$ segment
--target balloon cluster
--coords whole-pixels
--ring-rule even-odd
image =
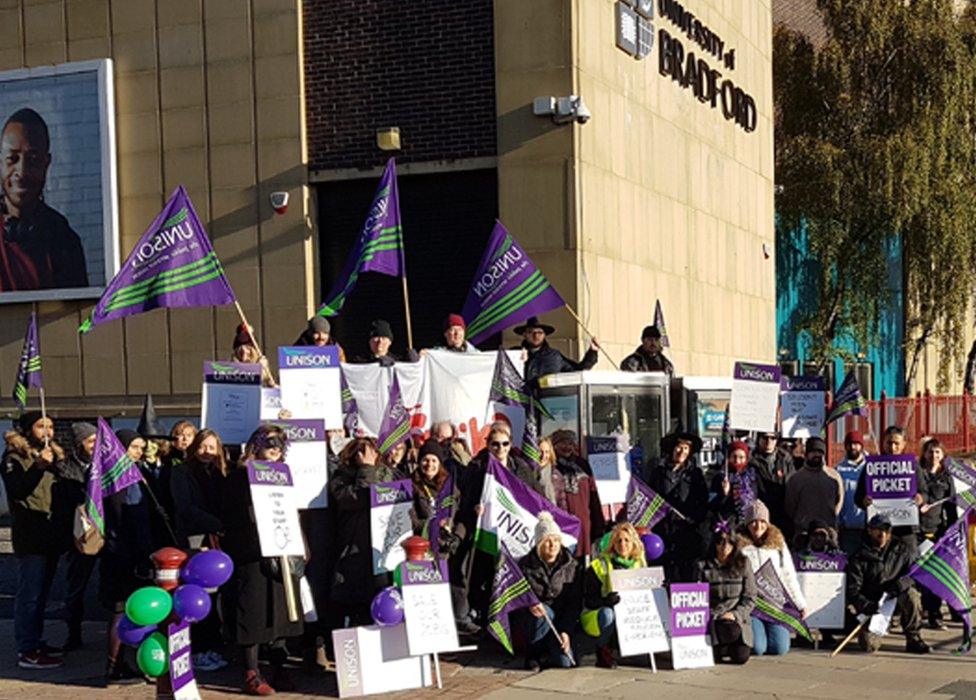
[[[166,673],[169,667],[168,641],[165,632],[158,629],[159,625],[171,620],[171,615],[175,615],[175,620],[195,623],[205,618],[211,610],[211,601],[207,589],[216,589],[229,580],[233,570],[233,562],[227,554],[218,550],[209,550],[198,553],[187,562],[180,573],[181,584],[171,594],[159,586],[149,586],[138,589],[130,595],[125,604],[125,615],[120,618],[116,628],[121,643],[137,648],[137,662],[140,669],[147,676],[155,678]]]

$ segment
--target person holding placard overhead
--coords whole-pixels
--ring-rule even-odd
[[[581,573],[580,565],[570,552],[562,546],[562,534],[550,513],[543,511],[539,515],[534,532],[534,548],[519,561],[519,567],[540,603],[528,609],[525,621],[530,644],[526,658],[526,669],[537,670],[543,665],[565,668],[573,666],[572,638],[577,627],[582,604]],[[558,633],[558,637],[553,633],[550,622]]]
[[[611,644],[616,632],[614,607],[620,602],[620,595],[613,591],[610,572],[615,569],[629,569],[647,567],[644,548],[634,527],[629,523],[625,522],[617,525],[611,532],[607,546],[603,553],[592,561],[583,576],[583,611],[580,616],[581,627],[586,634],[597,639],[597,666],[604,668],[615,668],[617,664]]]
[[[754,573],[768,561],[772,562],[773,569],[794,602],[806,618],[806,602],[801,589],[790,550],[781,531],[770,520],[769,510],[761,500],[756,500],[746,510],[744,519],[745,525],[740,530],[744,543],[742,553],[749,562]],[[750,621],[753,634],[752,655],[785,655],[790,647],[789,630],[785,627],[753,616]]]
[[[244,661],[244,692],[251,695],[269,695],[274,693],[273,685],[280,690],[292,689],[281,668],[289,655],[282,642],[289,637],[301,636],[303,629],[302,621],[291,622],[289,618],[283,576],[293,576],[296,591],[302,565],[296,562],[284,573],[279,558],[263,558],[254,514],[247,463],[251,461],[283,462],[287,451],[287,435],[279,426],[260,426],[249,438],[239,463],[230,470],[224,483],[223,516],[226,531],[221,539],[221,547],[234,561],[233,575],[224,590],[223,603],[225,635],[241,648]],[[258,646],[262,644],[272,644],[270,655],[272,670],[270,683],[261,676],[258,664]]]
[[[953,478],[944,467],[945,452],[940,441],[934,438],[924,441],[919,472],[919,490],[925,501],[919,508],[919,541],[928,540],[934,544],[959,517],[955,501],[956,491]],[[941,612],[942,600],[923,587],[921,595],[923,609],[927,615],[929,627],[933,629],[946,629]]]

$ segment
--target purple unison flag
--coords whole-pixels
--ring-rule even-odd
[[[438,494],[432,496],[433,506],[431,516],[425,525],[425,534],[431,545],[431,552],[436,559],[440,559],[440,549],[439,545],[441,525],[440,520],[451,520],[454,509],[457,504],[454,495],[454,476],[453,471],[448,471],[448,475]]]
[[[501,223],[496,221],[485,252],[478,268],[462,310],[462,315],[467,324],[467,337],[469,342],[477,344],[493,334],[504,330],[520,320],[564,306],[565,302],[522,248]]]
[[[539,447],[538,430],[535,413],[536,409],[548,417],[552,415],[538,402],[528,390],[523,378],[504,349],[500,349],[498,352],[488,401],[510,406],[520,406],[525,413],[525,424],[522,441],[522,453],[537,469],[541,468],[541,453]]]
[[[754,617],[783,626],[812,642],[810,630],[802,619],[802,612],[794,602],[780,579],[773,566],[772,560],[767,560],[755,573],[755,577],[758,595],[753,613]]]
[[[99,417],[97,423],[96,440],[87,488],[85,508],[86,513],[93,524],[104,534],[104,516],[103,499],[128,487],[142,480],[142,476],[137,466],[128,456],[125,449],[105,420]]]
[[[514,654],[511,638],[509,619],[509,613],[538,604],[539,600],[532,590],[516,562],[511,556],[504,544],[501,544],[496,565],[488,611],[488,631],[510,654]]]
[[[665,499],[644,483],[637,476],[632,475],[628,485],[626,505],[626,519],[635,527],[644,527],[651,529],[671,511],[678,512],[669,505]]]
[[[345,377],[345,375],[340,365],[340,381],[341,403],[341,409],[343,416],[343,424],[349,437],[355,437],[355,433],[358,423],[358,405]]]
[[[824,431],[827,424],[833,422],[846,415],[868,416],[867,403],[862,394],[854,372],[849,371],[835,395],[824,423]]]
[[[662,306],[659,299],[656,300],[654,316],[654,324],[660,332],[661,336],[661,343],[663,347],[670,347],[670,344],[663,312]]]
[[[141,237],[118,273],[109,284],[89,317],[79,328],[79,332],[86,333],[96,324],[164,307],[193,307],[232,304],[235,298],[219,260],[184,188],[179,186],[150,226]]]
[[[397,376],[394,372],[387,406],[377,436],[378,449],[381,455],[385,457],[398,445],[404,442],[409,438],[410,430],[410,416],[402,400],[401,392]]]
[[[962,645],[958,651],[968,651],[970,647],[972,599],[970,592],[966,518],[961,518],[951,526],[929,551],[918,559],[908,572],[908,576],[943,600],[963,618],[964,628]]]
[[[42,388],[41,361],[36,314],[31,312],[19,363],[17,376],[14,384],[13,397],[22,410],[26,406],[29,387]]]
[[[948,473],[953,477],[961,481],[971,487],[976,487],[976,469],[962,461],[946,456],[944,460],[944,465]]]
[[[341,273],[317,314],[325,317],[337,315],[355,286],[359,275],[364,272],[375,272],[391,276],[405,277],[404,251],[399,206],[395,161],[389,158],[362,230],[356,244],[350,254]]]

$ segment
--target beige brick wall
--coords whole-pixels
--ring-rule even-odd
[[[300,1],[291,0],[0,0],[0,70],[101,58],[114,60],[121,250],[125,257],[177,184],[184,185],[208,230],[234,290],[266,349],[291,342],[303,326],[314,300],[315,273],[303,137]],[[38,304],[45,385],[51,408],[66,414],[139,405],[144,392],[153,392],[158,407],[183,406],[198,398],[203,360],[229,357],[237,317],[233,307],[161,310],[102,325],[80,338],[75,331],[92,306],[90,302],[43,302]],[[9,397],[30,304],[0,305],[0,393]],[[289,190],[292,202],[285,216],[275,216],[267,196],[274,190]]]
[[[775,311],[771,41],[772,18],[769,1],[689,0],[683,4],[736,49],[737,67],[729,72],[713,56],[701,56],[756,99],[759,127],[749,134],[658,72],[658,36],[651,55],[639,62],[615,47],[614,0],[539,1],[499,0],[496,4],[496,57],[498,68],[500,214],[617,362],[637,345],[641,328],[651,321],[656,297],[662,300],[672,343],[671,356],[683,374],[729,374],[735,358],[773,361],[775,354]],[[594,116],[586,125],[559,126],[530,114],[533,96],[581,94]],[[686,49],[700,52],[670,21],[656,14],[653,26],[681,39]],[[563,311],[552,318],[567,335],[576,326]],[[764,242],[771,257],[763,258]]]

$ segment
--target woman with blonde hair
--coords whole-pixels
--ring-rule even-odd
[[[554,504],[556,503],[556,493],[552,478],[553,470],[556,460],[556,456],[552,441],[549,437],[541,439],[538,444],[540,455],[539,464],[540,468],[539,477],[539,482],[543,490],[543,494],[548,501]]]
[[[583,599],[584,611],[580,617],[583,631],[596,638],[597,652],[597,666],[604,668],[616,668],[616,662],[611,644],[615,631],[614,606],[621,601],[619,594],[613,591],[610,573],[616,569],[629,569],[646,567],[646,561],[643,547],[636,530],[631,523],[624,522],[616,525],[611,533],[606,549],[593,560],[583,576]]]

